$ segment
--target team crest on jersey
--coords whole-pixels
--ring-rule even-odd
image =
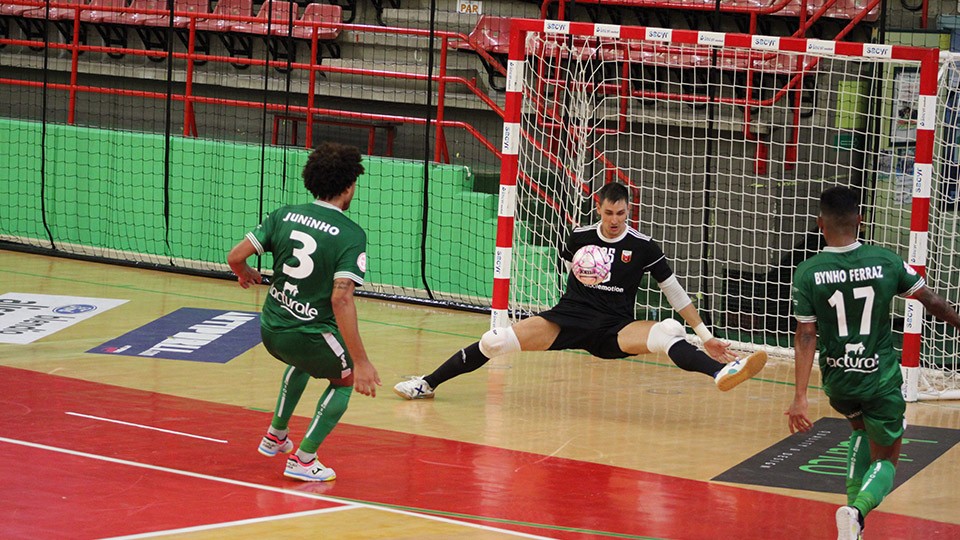
[[[631,262],[632,256],[632,251],[628,250],[624,250],[621,254],[621,258],[622,262],[627,263]]]

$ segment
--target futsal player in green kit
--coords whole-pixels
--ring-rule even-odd
[[[228,262],[243,289],[262,281],[260,273],[248,265],[247,260],[253,254],[273,253],[273,278],[261,313],[261,332],[263,343],[270,354],[287,364],[272,422],[257,451],[269,457],[292,452],[295,443],[288,437],[288,422],[310,378],[328,379],[329,385],[318,401],[316,412],[296,453],[287,459],[284,475],[302,481],[330,481],[336,478],[334,471],[316,460],[318,447],[335,426],[347,408],[352,390],[374,397],[380,381],[377,371],[368,359],[358,329],[356,309],[353,298],[355,286],[363,286],[366,264],[366,236],[362,228],[344,215],[354,195],[358,176],[363,173],[360,153],[356,148],[333,143],[323,143],[310,154],[303,172],[304,184],[316,200],[310,203],[282,207],[272,213],[229,252]]]
[[[944,299],[926,287],[923,278],[892,251],[860,243],[857,239],[861,219],[858,193],[848,187],[832,187],[821,193],[818,223],[827,245],[822,252],[801,263],[796,270],[793,283],[794,312],[798,323],[795,338],[795,397],[787,412],[791,432],[806,432],[813,426],[808,416],[807,389],[817,346],[823,387],[833,408],[848,419],[852,427],[847,456],[847,504],[836,511],[838,540],[860,539],[865,517],[891,492],[904,428],[905,401],[901,391],[902,380],[898,353],[894,350],[890,316],[892,299],[897,295],[918,300],[936,317],[960,329],[960,316]]]

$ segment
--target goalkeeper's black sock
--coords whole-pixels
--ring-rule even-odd
[[[430,386],[435,390],[438,385],[457,376],[474,371],[484,365],[490,359],[480,351],[479,342],[474,343],[458,351],[447,360],[432,373],[423,378]]]
[[[704,352],[698,349],[691,344],[684,340],[680,340],[668,349],[668,357],[679,367],[686,371],[700,372],[712,377],[723,368],[723,364],[711,358]]]

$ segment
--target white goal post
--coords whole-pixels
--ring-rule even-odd
[[[947,61],[938,75],[939,53],[936,49],[557,21],[516,19],[511,26],[491,325],[498,327],[553,305],[562,293],[565,281],[557,251],[570,227],[594,222],[595,192],[613,179],[627,185],[632,193],[631,224],[661,244],[677,274],[715,334],[746,350],[760,348],[792,358],[790,283],[796,264],[821,249],[815,223],[819,192],[831,185],[851,185],[863,193],[865,240],[895,250],[928,279],[930,286],[956,304],[960,293],[960,233],[949,193],[960,169],[954,146],[960,135],[960,99],[938,87],[938,79],[960,71]],[[897,335],[902,335],[907,398],[958,398],[956,329],[933,323],[917,300],[897,301],[892,318]],[[656,320],[675,316],[653,282],[641,287],[636,306],[637,317]],[[949,141],[937,142],[953,121]]]

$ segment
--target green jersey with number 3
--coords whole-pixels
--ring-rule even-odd
[[[274,256],[272,284],[262,310],[261,323],[265,328],[275,331],[294,331],[316,333],[338,330],[331,303],[334,279],[347,278],[362,287],[366,268],[366,235],[362,228],[344,215],[339,208],[321,201],[314,203],[286,206],[271,213],[254,231],[247,233],[246,238],[251,241],[259,255],[270,251]]]
[[[898,352],[894,349],[891,322],[891,301],[897,295],[908,297],[923,287],[925,281],[896,254],[886,249],[857,242],[843,248],[829,247],[799,265],[794,275],[793,300],[795,318],[802,323],[816,322],[819,347],[819,363],[825,392],[832,398],[869,398],[902,385]]]

